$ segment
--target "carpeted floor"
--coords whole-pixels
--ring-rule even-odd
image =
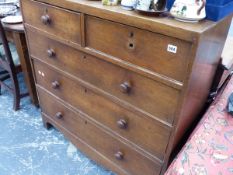
[[[113,173],[97,165],[76,149],[70,142],[65,139],[61,133],[54,129],[47,130],[43,127],[39,109],[30,104],[29,98],[24,98],[21,103],[21,109],[15,113],[12,109],[13,99],[11,94],[6,91],[7,90],[2,89],[2,94],[0,97],[0,175],[113,175]],[[23,77],[21,74],[19,78],[22,90],[25,90],[25,86],[23,82]]]

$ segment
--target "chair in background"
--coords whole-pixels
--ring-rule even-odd
[[[17,74],[21,72],[22,72],[17,52],[15,47],[14,44],[10,43],[8,43],[4,29],[2,24],[0,21],[0,37],[1,41],[0,48],[0,95],[1,93],[1,86],[5,87],[8,90],[13,93],[14,99],[13,109],[18,111],[20,104],[20,99],[28,95],[28,93],[20,93],[19,82],[18,84]],[[10,79],[10,84],[4,81],[8,79]]]

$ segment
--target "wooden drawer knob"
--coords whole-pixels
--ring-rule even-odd
[[[45,25],[47,25],[51,23],[51,19],[50,19],[49,15],[42,15],[41,18],[42,23]]]
[[[58,89],[60,87],[60,83],[58,81],[54,81],[50,84],[52,84],[52,88],[54,89]]]
[[[121,92],[125,93],[129,93],[131,90],[131,86],[129,82],[125,82],[121,84],[120,87]]]
[[[123,160],[124,158],[124,154],[120,151],[119,151],[115,154],[115,158],[118,160]]]
[[[57,112],[55,116],[58,120],[59,119],[63,118],[63,114],[61,112]]]
[[[55,51],[52,49],[48,49],[47,52],[48,57],[50,57],[50,58],[55,56]]]
[[[128,124],[126,120],[122,119],[118,120],[117,123],[118,127],[122,129],[126,129]]]

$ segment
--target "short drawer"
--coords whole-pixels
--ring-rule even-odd
[[[125,69],[113,64],[84,53],[56,41],[49,39],[38,33],[27,30],[31,54],[32,57],[38,58],[49,64],[53,65],[62,70],[70,73],[76,76],[117,97],[151,114],[169,123],[172,123],[179,96],[179,92],[178,90],[153,80],[131,71]]]
[[[164,75],[170,77],[179,81],[183,81],[186,73],[189,60],[188,53],[190,49],[191,44],[187,42],[177,39],[158,34],[113,22],[94,17],[88,16],[84,19],[86,19],[86,46],[126,61],[136,65]],[[168,52],[168,47],[171,48]]]
[[[100,95],[97,94],[79,84],[75,81],[59,73],[52,70],[48,67],[40,62],[35,60],[34,65],[36,73],[36,82],[41,86],[68,103],[75,107],[79,110],[82,111],[94,120],[100,123],[122,137],[137,145],[142,149],[146,150],[147,152],[160,159],[163,160],[170,134],[170,128],[164,124],[160,123],[149,117],[136,115],[128,110],[114,103]]]
[[[68,130],[90,146],[102,155],[107,159],[112,162],[116,165],[121,169],[122,169],[130,175],[140,175],[144,174],[149,175],[159,175],[161,168],[161,164],[158,162],[150,159],[145,156],[123,142],[118,138],[116,138],[108,134],[102,129],[101,129],[95,124],[83,117],[82,117],[73,111],[67,109],[64,105],[60,103],[50,95],[44,91],[38,88],[40,103],[42,108],[42,112],[48,116],[58,125],[54,126],[62,127]]]
[[[49,33],[50,34],[55,36],[56,37],[61,38],[74,43],[79,44],[81,43],[80,20],[80,14],[67,10],[42,3],[30,0],[22,0],[22,7],[25,23],[26,23],[34,27]]]

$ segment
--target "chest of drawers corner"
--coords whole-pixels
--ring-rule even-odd
[[[82,151],[92,159],[120,175],[156,175],[163,174],[166,169],[168,161],[173,150],[182,137],[205,103],[228,30],[231,18],[228,17],[217,23],[206,21],[199,24],[184,24],[167,18],[161,19],[146,17],[141,18],[138,14],[122,10],[120,7],[102,7],[99,2],[88,1],[44,0],[21,0],[22,11],[29,50],[41,108],[43,121],[46,127],[52,125],[57,128],[67,137]]]

